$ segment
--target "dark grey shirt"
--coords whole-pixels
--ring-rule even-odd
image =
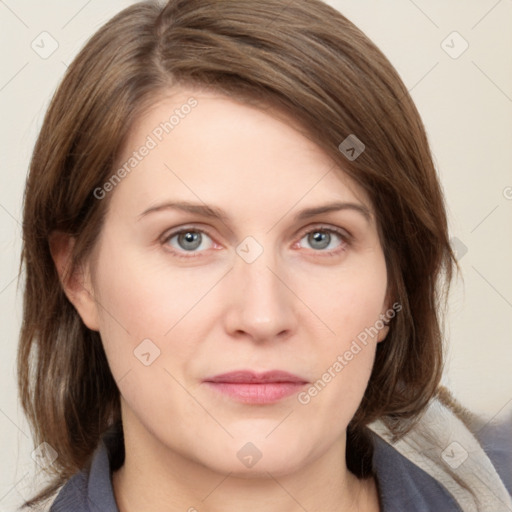
[[[461,509],[444,487],[429,475],[395,450],[392,446],[373,434],[375,448],[373,458],[373,466],[378,485],[382,508],[382,512],[462,512]],[[122,441],[118,436],[106,433],[95,452],[89,469],[85,469],[71,478],[61,489],[49,512],[119,512],[114,497],[111,478],[112,468],[119,464],[114,459]],[[510,493],[512,494],[511,433],[509,427],[492,432],[492,443],[489,439],[490,431],[482,432],[480,439],[489,456],[495,465]]]

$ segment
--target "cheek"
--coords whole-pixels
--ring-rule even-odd
[[[190,312],[213,286],[222,273],[198,268],[181,268],[168,262],[163,253],[156,257],[146,249],[146,254],[134,248],[119,251],[116,242],[104,244],[101,265],[98,269],[96,280],[98,293],[99,311],[105,332],[112,328],[123,331],[135,340],[153,336],[161,339]]]
[[[375,326],[380,314],[384,312],[387,287],[387,276],[384,258],[380,253],[370,253],[368,257],[345,267],[327,272],[317,273],[312,277],[310,273],[307,279],[303,279],[297,293],[310,308],[313,313],[328,329],[331,335],[331,342],[327,344],[332,348],[341,349],[349,342],[367,329]]]
[[[198,280],[190,281],[178,275],[178,270],[154,261],[147,257],[143,258],[135,251],[125,250],[121,252],[117,249],[121,244],[105,243],[95,278],[95,291],[100,321],[100,331],[107,357],[113,374],[116,380],[131,371],[139,371],[143,369],[147,373],[144,363],[154,360],[159,367],[169,353],[178,360],[188,358],[193,348],[192,343],[186,343],[176,338],[181,322],[193,308],[205,291],[206,283],[199,285]]]
[[[377,343],[376,331],[371,331],[381,311],[383,294],[376,298],[365,293],[358,289],[344,292],[336,295],[338,302],[335,308],[329,307],[324,310],[325,323],[335,332],[315,338],[314,351],[314,378],[311,383],[297,398],[308,417],[316,419],[312,422],[320,433],[326,424],[333,425],[333,430],[345,428],[351,420],[360,404],[368,384],[374,362]]]
[[[147,428],[159,423],[168,424],[173,411],[178,408],[182,411],[198,414],[194,403],[179,384],[184,382],[198,347],[199,335],[192,336],[192,327],[197,325],[196,306],[211,286],[212,277],[197,276],[193,279],[187,279],[180,270],[153,262],[149,264],[138,256],[136,252],[119,254],[112,245],[105,244],[102,262],[96,275],[98,307],[100,318],[100,331],[109,366],[123,398],[133,411],[141,417],[153,418]],[[204,307],[212,307],[208,301],[201,301],[203,320],[207,317]]]
[[[314,280],[305,281],[299,292],[326,329],[322,328],[326,335],[314,337],[314,351],[315,381],[297,400],[310,410],[310,414],[324,421],[334,420],[340,425],[346,424],[354,414],[365,392],[374,362],[378,331],[376,325],[384,308],[387,285],[386,267],[383,255],[376,253],[361,265],[353,265],[325,276],[316,275]]]

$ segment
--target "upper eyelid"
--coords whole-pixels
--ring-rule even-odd
[[[347,229],[330,225],[323,223],[318,223],[306,227],[300,230],[299,229],[299,234],[306,234],[316,230],[321,231],[329,231],[333,232],[337,234],[344,235],[348,238],[352,237],[351,233]]]
[[[195,231],[200,232],[206,234],[212,238],[213,238],[209,231],[203,227],[199,225],[185,225],[174,228],[171,228],[165,231],[161,236],[162,239],[166,240],[181,233],[189,231]]]

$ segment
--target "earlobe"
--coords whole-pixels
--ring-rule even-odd
[[[389,317],[389,313],[391,309],[389,306],[389,299],[388,297],[385,304],[385,308],[382,312],[380,316],[380,320],[382,327],[380,327],[377,339],[377,343],[385,340],[388,334],[390,329],[389,325],[391,320]]]
[[[64,292],[77,311],[84,323],[89,329],[99,331],[98,312],[97,304],[95,300],[88,266],[84,269],[81,265],[77,268],[73,269],[71,267],[72,260],[71,256],[75,241],[74,237],[66,233],[59,231],[55,231],[50,234],[49,241],[50,252],[53,260]]]
[[[389,332],[389,328],[390,329],[388,324],[385,324],[383,328],[379,330],[379,332],[377,340],[378,343],[384,340],[387,336]]]

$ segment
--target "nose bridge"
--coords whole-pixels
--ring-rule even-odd
[[[283,283],[279,277],[281,266],[272,249],[264,249],[253,259],[244,257],[244,253],[237,255],[232,273],[232,290],[233,300],[231,310],[229,314],[229,330],[234,331],[242,331],[256,339],[264,339],[273,337],[293,329],[294,323],[294,313],[293,296]],[[239,245],[244,249],[243,243]],[[248,250],[254,250],[254,246]]]
[[[244,295],[250,298],[253,305],[270,304],[279,294],[278,286],[279,282],[274,274],[270,269],[274,268],[275,273],[275,259],[266,255],[261,255],[258,259],[251,263],[239,260],[237,263],[238,269],[238,275],[242,287],[245,291]]]

